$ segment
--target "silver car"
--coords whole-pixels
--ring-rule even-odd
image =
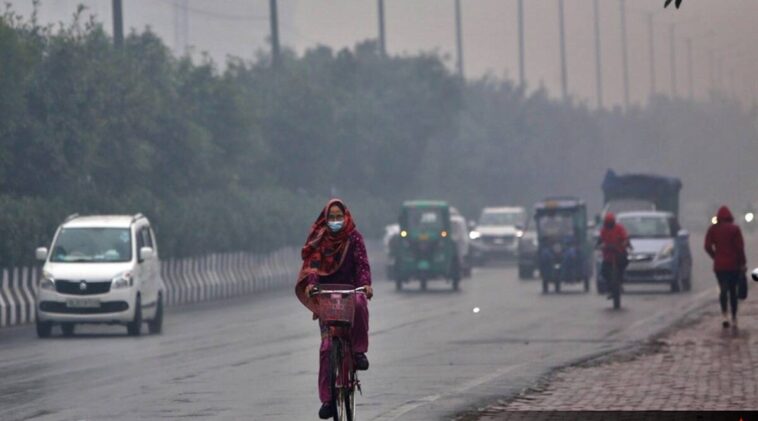
[[[687,291],[691,289],[692,267],[692,255],[689,243],[689,232],[681,229],[676,218],[672,213],[657,211],[636,211],[634,212],[623,212],[617,215],[617,221],[625,227],[629,235],[633,250],[629,253],[629,263],[624,276],[624,283],[669,284],[672,292]],[[598,290],[603,292],[605,284],[598,274]]]

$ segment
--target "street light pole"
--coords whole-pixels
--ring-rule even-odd
[[[461,7],[460,0],[455,0],[455,13],[456,35],[457,61],[457,67],[458,73],[461,78],[464,78],[464,63],[463,52],[462,29]]]
[[[655,62],[654,33],[654,28],[653,13],[648,13],[647,17],[648,21],[649,42],[650,80],[650,94],[652,98],[656,93],[656,85]]]
[[[564,14],[564,4],[563,0],[558,0],[559,14],[560,45],[561,76],[562,96],[565,102],[568,98],[568,83],[566,57],[565,37]]]
[[[628,56],[627,43],[626,20],[626,13],[625,0],[619,0],[620,7],[621,25],[622,52],[622,56],[624,100],[625,109],[629,109],[629,79]]]
[[[276,69],[280,64],[280,51],[279,34],[278,21],[277,0],[270,0],[269,3],[270,8],[269,12],[270,22],[271,37],[272,59],[272,64]]]
[[[113,31],[114,43],[117,47],[121,47],[123,44],[123,17],[122,0],[112,0],[113,26]]]
[[[671,22],[670,27],[670,56],[671,65],[670,63],[671,71],[671,87],[672,97],[677,97],[676,70],[676,63],[675,40],[675,24]]]
[[[379,30],[379,45],[380,51],[382,55],[386,55],[386,49],[385,26],[385,19],[384,0],[378,0],[378,8]]]
[[[599,8],[599,0],[593,0],[594,18],[595,47],[596,75],[596,91],[598,108],[603,108],[603,96],[602,75],[601,54],[600,31]]]
[[[176,0],[174,7],[174,47],[177,55],[183,55],[188,53],[189,24],[188,19],[188,0]]]
[[[525,79],[525,63],[524,28],[524,0],[518,0],[518,40],[519,62],[519,81],[521,86],[524,87],[526,82]]]

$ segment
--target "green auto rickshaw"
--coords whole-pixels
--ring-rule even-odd
[[[399,217],[400,237],[393,251],[394,270],[392,272],[398,290],[402,290],[403,284],[415,279],[419,280],[421,289],[426,291],[427,281],[438,279],[444,279],[451,282],[454,290],[458,289],[461,277],[463,256],[459,256],[453,237],[451,227],[451,213],[457,212],[444,201],[408,201],[403,204]]]

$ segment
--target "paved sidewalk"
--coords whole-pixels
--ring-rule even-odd
[[[494,421],[518,418],[518,411],[532,411],[709,410],[758,410],[758,290],[753,282],[750,298],[740,305],[739,329],[723,329],[715,296],[711,306],[698,319],[685,322],[661,337],[631,351],[617,353],[604,358],[557,372],[536,388],[529,390],[509,401],[503,401],[462,418],[466,420]]]

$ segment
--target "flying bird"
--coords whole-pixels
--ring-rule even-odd
[[[682,2],[682,0],[675,0],[675,5],[678,10]],[[674,0],[666,0],[665,3],[664,8],[668,7]]]

